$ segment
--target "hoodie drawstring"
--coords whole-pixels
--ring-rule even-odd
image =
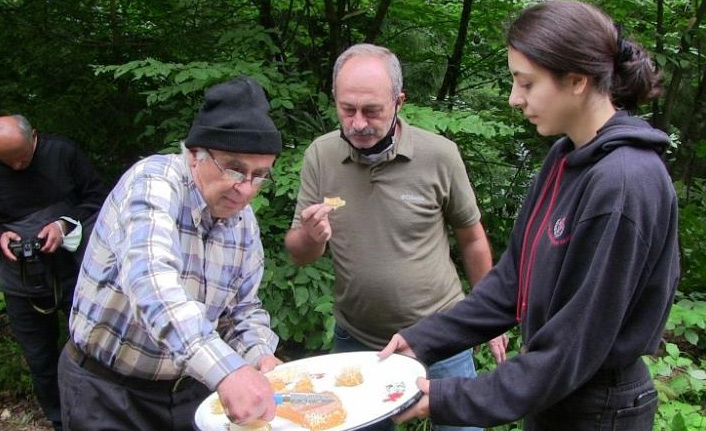
[[[554,163],[542,190],[540,194],[540,198],[533,210],[524,233],[520,256],[520,263],[518,283],[518,294],[516,308],[516,320],[519,324],[527,308],[532,270],[534,265],[536,249],[555,205],[558,193],[566,164],[566,156]],[[530,245],[530,241],[531,229],[543,206],[550,189],[552,190],[550,201],[547,209],[538,228],[535,233]]]

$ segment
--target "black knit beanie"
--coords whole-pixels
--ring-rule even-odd
[[[237,153],[266,154],[278,154],[282,151],[281,136],[268,114],[269,104],[261,86],[251,78],[242,76],[230,81],[215,85],[205,92],[205,101],[190,130],[185,142],[186,148],[199,147]]]

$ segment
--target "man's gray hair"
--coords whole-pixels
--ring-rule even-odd
[[[396,100],[402,92],[403,84],[403,80],[401,66],[399,61],[395,54],[388,49],[383,47],[371,44],[362,43],[351,46],[338,57],[333,68],[333,74],[332,93],[336,98],[336,80],[341,68],[351,58],[360,56],[375,57],[381,59],[386,63],[388,75],[392,84],[393,100]]]
[[[27,118],[19,114],[11,115],[11,117],[15,119],[17,123],[18,128],[23,136],[27,143],[31,143],[33,135],[33,130],[31,124],[27,119]]]
[[[194,157],[196,161],[201,162],[205,161],[209,156],[208,152],[203,148],[199,147],[187,148],[184,141],[181,141],[180,144],[181,154],[188,159],[188,155],[191,153],[191,149],[195,150]]]

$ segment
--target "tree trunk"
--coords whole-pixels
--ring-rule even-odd
[[[326,21],[328,23],[330,35],[329,39],[328,62],[328,70],[332,70],[334,64],[338,56],[342,50],[341,33],[341,19],[344,14],[346,5],[345,0],[337,0],[336,4],[334,4],[334,0],[324,0]],[[326,87],[331,89],[331,75],[329,74],[326,81]]]
[[[459,26],[459,29],[453,52],[448,61],[447,69],[440,89],[437,95],[437,100],[445,100],[447,96],[451,96],[455,95],[457,82],[460,74],[463,49],[466,43],[468,36],[468,29],[473,2],[473,0],[464,0]]]
[[[272,4],[271,0],[257,0],[255,3],[259,13],[259,21],[263,28],[270,30],[267,33],[273,44],[279,48],[279,52],[276,56],[278,61],[284,63],[285,59],[284,54],[286,51],[283,45],[284,44],[278,24],[274,18],[272,11]]]
[[[325,15],[329,30],[329,50],[328,54],[329,60],[329,64],[332,66],[339,50],[340,42],[340,28],[338,18],[337,20],[336,8],[334,4],[334,0],[324,0],[325,8]]]
[[[276,24],[272,14],[272,5],[271,0],[257,0],[255,2],[259,12],[259,20],[261,25],[266,29],[276,29]]]
[[[701,76],[694,100],[692,111],[693,115],[686,127],[683,133],[682,150],[685,154],[687,162],[681,177],[687,189],[687,202],[692,181],[695,176],[701,176],[703,166],[696,166],[700,158],[697,155],[697,143],[701,141],[704,137],[706,129],[706,69]]]
[[[681,65],[676,65],[669,85],[667,91],[664,104],[660,114],[655,121],[655,126],[662,130],[667,131],[671,122],[671,116],[673,112],[673,108],[681,83],[683,72]],[[693,19],[689,23],[681,37],[680,48],[676,58],[690,50],[691,44],[687,39],[687,35],[699,26],[706,13],[706,0],[702,0]]]
[[[365,38],[365,43],[374,43],[376,39],[380,32],[382,24],[391,3],[391,0],[381,0],[379,4],[377,9],[376,14],[372,22],[367,34]]]
[[[656,34],[655,47],[655,54],[664,54],[664,37],[665,33],[664,24],[664,0],[657,0]],[[659,116],[659,100],[654,100],[652,103],[652,114],[651,121],[653,126],[657,126],[656,122]]]

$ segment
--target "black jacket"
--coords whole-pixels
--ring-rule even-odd
[[[625,366],[657,349],[679,278],[677,231],[677,200],[671,180],[660,157],[669,143],[668,137],[641,120],[620,112],[613,117],[586,146],[576,149],[567,137],[555,143],[530,190],[514,227],[508,248],[498,263],[465,300],[449,311],[432,316],[401,332],[421,361],[432,363],[471,345],[477,345],[505,332],[519,322],[527,351],[499,365],[496,370],[473,379],[432,380],[430,392],[431,418],[438,423],[489,426],[510,422],[543,410],[572,393],[590,379],[599,369]]]
[[[75,143],[63,137],[40,134],[31,163],[26,169],[16,171],[0,162],[0,234],[8,230],[13,230],[25,240],[36,236],[45,225],[65,215],[81,222],[86,229],[99,211],[107,194],[107,190],[86,157]],[[33,276],[25,280],[37,288],[28,292],[21,276],[22,266],[18,263],[10,261],[0,254],[0,288],[4,293],[26,296],[33,292],[48,295],[54,291],[48,284],[57,278],[62,282],[65,291],[73,289],[78,268],[75,255],[61,248],[50,256],[41,253],[43,266],[33,265],[24,268],[26,273]],[[44,268],[51,265],[56,274],[43,275]],[[89,231],[84,231],[84,243],[88,238]],[[45,286],[39,286],[43,278]]]

